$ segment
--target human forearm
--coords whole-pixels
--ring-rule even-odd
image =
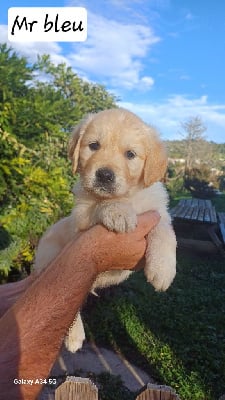
[[[20,385],[18,394],[18,387],[12,383],[15,378],[32,379],[43,379],[47,377],[56,358],[67,329],[72,322],[75,314],[79,309],[96,277],[96,268],[80,240],[67,246],[59,256],[40,276],[12,308],[2,317],[0,329],[0,337],[6,339],[0,343],[1,363],[0,361],[1,389],[2,399],[24,399],[28,400],[35,399],[41,388],[41,385]],[[15,338],[19,336],[19,342],[15,343]]]
[[[26,278],[17,282],[14,282],[0,285],[0,319],[4,314],[16,301],[28,288],[36,278],[36,274],[33,273],[33,274]]]
[[[39,379],[45,379],[48,375],[55,360],[66,332],[98,274],[110,269],[132,269],[144,255],[146,244],[144,237],[159,221],[159,216],[154,213],[146,213],[139,217],[139,226],[134,232],[127,234],[117,234],[113,232],[109,232],[101,226],[94,227],[69,244],[57,258],[39,275],[28,289],[0,320],[0,374],[1,400],[15,399],[34,400],[41,388],[41,384],[25,385],[21,386],[12,384],[15,378],[32,380]],[[14,297],[18,291],[24,289],[22,282],[13,293],[13,287],[9,289]],[[25,287],[29,281],[24,282]]]

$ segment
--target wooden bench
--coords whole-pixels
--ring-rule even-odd
[[[221,212],[219,212],[217,213],[219,222],[219,227],[221,235],[223,242],[224,245],[225,243],[225,213]]]
[[[179,241],[182,247],[191,248],[192,246],[198,250],[211,253],[217,251],[219,251],[223,256],[225,253],[223,248],[225,241],[225,213],[218,213],[218,217],[215,208],[212,204],[211,200],[206,200],[193,198],[191,199],[184,199],[180,200],[178,204],[170,210],[171,217],[175,228],[182,227],[184,226],[184,231],[187,224],[193,225],[193,229],[200,230],[200,229],[207,234],[212,241],[191,239],[179,238]],[[223,238],[223,243],[217,233],[220,227],[221,234]]]
[[[193,222],[197,222],[205,224],[217,224],[217,217],[215,208],[212,204],[210,200],[194,199],[184,199],[180,200],[178,204],[172,209],[170,213],[173,220],[178,220],[188,222],[188,221]]]

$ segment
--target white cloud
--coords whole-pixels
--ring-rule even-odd
[[[89,12],[88,38],[87,42],[78,46],[74,44],[74,52],[68,55],[69,60],[75,68],[92,76],[96,79],[100,78],[107,80],[109,86],[118,86],[128,88],[136,88],[141,87],[147,83],[141,73],[143,65],[142,64],[152,46],[160,40],[153,32],[149,26],[127,23],[122,23],[112,19],[108,19],[102,16]],[[154,83],[152,78],[148,76],[148,88]]]
[[[51,56],[51,60],[56,64],[64,62],[69,65],[69,60],[61,54],[62,52],[62,48],[58,43],[54,42],[12,42],[8,41],[7,25],[0,25],[0,43],[7,43],[9,47],[11,47],[17,52],[23,56],[27,57],[30,62],[35,62],[37,59],[37,55],[48,54]]]
[[[120,22],[114,19],[104,17],[88,11],[88,38],[86,42],[67,45],[67,53],[63,55],[63,48],[57,43],[51,42],[43,43],[9,43],[7,37],[7,26],[0,25],[0,36],[2,42],[6,42],[21,54],[25,56],[32,62],[36,61],[37,54],[50,54],[52,61],[57,64],[63,62],[73,67],[74,71],[90,80],[99,81],[112,88],[139,89],[150,90],[154,83],[154,79],[150,76],[143,76],[142,72],[146,58],[149,54],[152,46],[159,42],[160,38],[155,35],[150,26],[131,22]]]
[[[180,123],[190,117],[198,115],[202,118],[204,124],[206,125],[207,129],[206,135],[208,140],[219,142],[225,142],[225,105],[209,104],[207,96],[205,95],[195,99],[190,99],[184,96],[178,95],[174,95],[159,103],[147,104],[138,104],[126,102],[119,103],[119,105],[132,111],[141,117],[144,121],[157,127],[160,131],[164,139],[180,139],[179,133]]]
[[[146,85],[146,87],[150,88],[154,85],[154,81],[152,77],[144,76],[145,77],[141,78],[141,82],[145,85]]]

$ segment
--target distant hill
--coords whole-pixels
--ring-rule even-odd
[[[210,162],[220,167],[225,166],[225,143],[219,144],[212,142],[205,141],[205,144],[207,144],[208,153],[210,154]],[[183,159],[185,156],[186,150],[185,152],[186,144],[185,140],[167,140],[165,142],[168,152],[169,159],[170,158],[179,159]],[[207,153],[206,155],[206,160],[207,158]]]

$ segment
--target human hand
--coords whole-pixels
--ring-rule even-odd
[[[137,264],[145,254],[146,246],[146,241],[145,236],[158,224],[160,217],[156,211],[149,211],[138,216],[138,224],[136,229],[129,233],[116,233],[108,230],[102,226],[98,225],[93,227],[83,235],[88,234],[89,237],[85,238],[86,243],[90,243],[90,248],[92,251],[92,257],[98,274],[112,269],[134,269]]]

